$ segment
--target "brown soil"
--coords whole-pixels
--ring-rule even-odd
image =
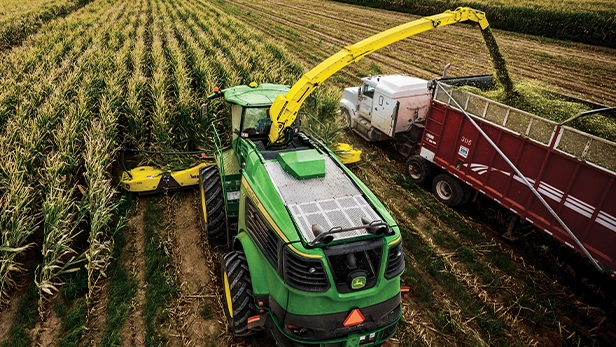
[[[96,296],[96,301],[90,310],[84,339],[84,344],[93,347],[99,346],[99,342],[102,340],[105,329],[107,314],[108,292],[108,288],[107,283],[103,284],[100,291]]]
[[[45,314],[45,316],[42,321],[38,321],[35,326],[31,333],[32,335],[33,346],[40,347],[48,347],[55,346],[58,342],[57,340],[61,331],[60,327],[62,323],[58,316],[57,316],[53,310],[48,310]]]
[[[224,330],[218,310],[218,288],[216,283],[215,266],[207,256],[205,252],[205,246],[202,242],[199,220],[200,216],[196,206],[198,195],[194,192],[188,192],[182,200],[173,199],[170,208],[172,214],[170,226],[168,230],[174,244],[173,253],[177,281],[179,288],[179,294],[172,311],[173,322],[170,335],[175,338],[172,345],[193,346],[204,346],[217,338]],[[202,313],[205,309],[206,313]]]
[[[145,301],[146,280],[145,279],[145,246],[144,221],[145,199],[137,198],[134,203],[134,207],[135,211],[130,218],[126,232],[126,246],[124,251],[128,256],[127,270],[134,279],[136,279],[138,284],[137,291],[130,304],[130,311],[126,319],[121,332],[121,337],[122,345],[134,347],[145,346],[145,318],[143,308]]]
[[[8,334],[13,323],[14,318],[17,312],[19,299],[23,294],[26,288],[19,288],[11,294],[9,304],[5,306],[0,307],[0,341],[4,341],[8,336]]]

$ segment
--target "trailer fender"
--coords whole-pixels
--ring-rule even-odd
[[[266,272],[262,265],[265,262],[259,257],[260,252],[248,234],[244,231],[240,231],[235,238],[233,246],[233,250],[237,250],[242,249],[245,255],[248,265],[254,293],[268,293],[268,286],[267,279],[262,275]]]

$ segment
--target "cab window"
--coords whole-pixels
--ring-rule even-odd
[[[363,87],[362,94],[367,97],[372,98],[374,97],[375,89],[373,86],[368,85],[364,85]]]
[[[249,135],[260,134],[268,134],[271,124],[271,120],[268,114],[269,108],[265,107],[266,108],[245,108],[244,111],[242,126],[242,132]]]

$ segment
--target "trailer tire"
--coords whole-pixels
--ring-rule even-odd
[[[233,251],[223,255],[221,263],[224,297],[223,302],[225,314],[231,332],[234,336],[241,337],[248,336],[254,332],[248,328],[248,318],[257,314],[252,289],[252,284],[247,260],[244,253],[240,251]]]
[[[436,198],[443,203],[448,206],[455,206],[461,203],[465,195],[464,188],[459,180],[448,174],[444,173],[438,175],[433,179],[432,184],[432,191]]]
[[[432,165],[429,161],[422,157],[418,155],[412,155],[407,159],[405,168],[407,174],[416,184],[423,185],[429,183],[432,178],[433,174],[433,169]]]
[[[228,243],[228,222],[226,217],[225,204],[221,180],[218,171],[217,165],[211,165],[201,168],[199,172],[200,180],[199,185],[200,189],[202,216],[201,220],[209,241],[218,244],[224,244]]]

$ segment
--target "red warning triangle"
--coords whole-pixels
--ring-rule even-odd
[[[353,309],[342,324],[346,327],[354,326],[363,323],[365,319],[364,315],[363,315],[359,309]]]

